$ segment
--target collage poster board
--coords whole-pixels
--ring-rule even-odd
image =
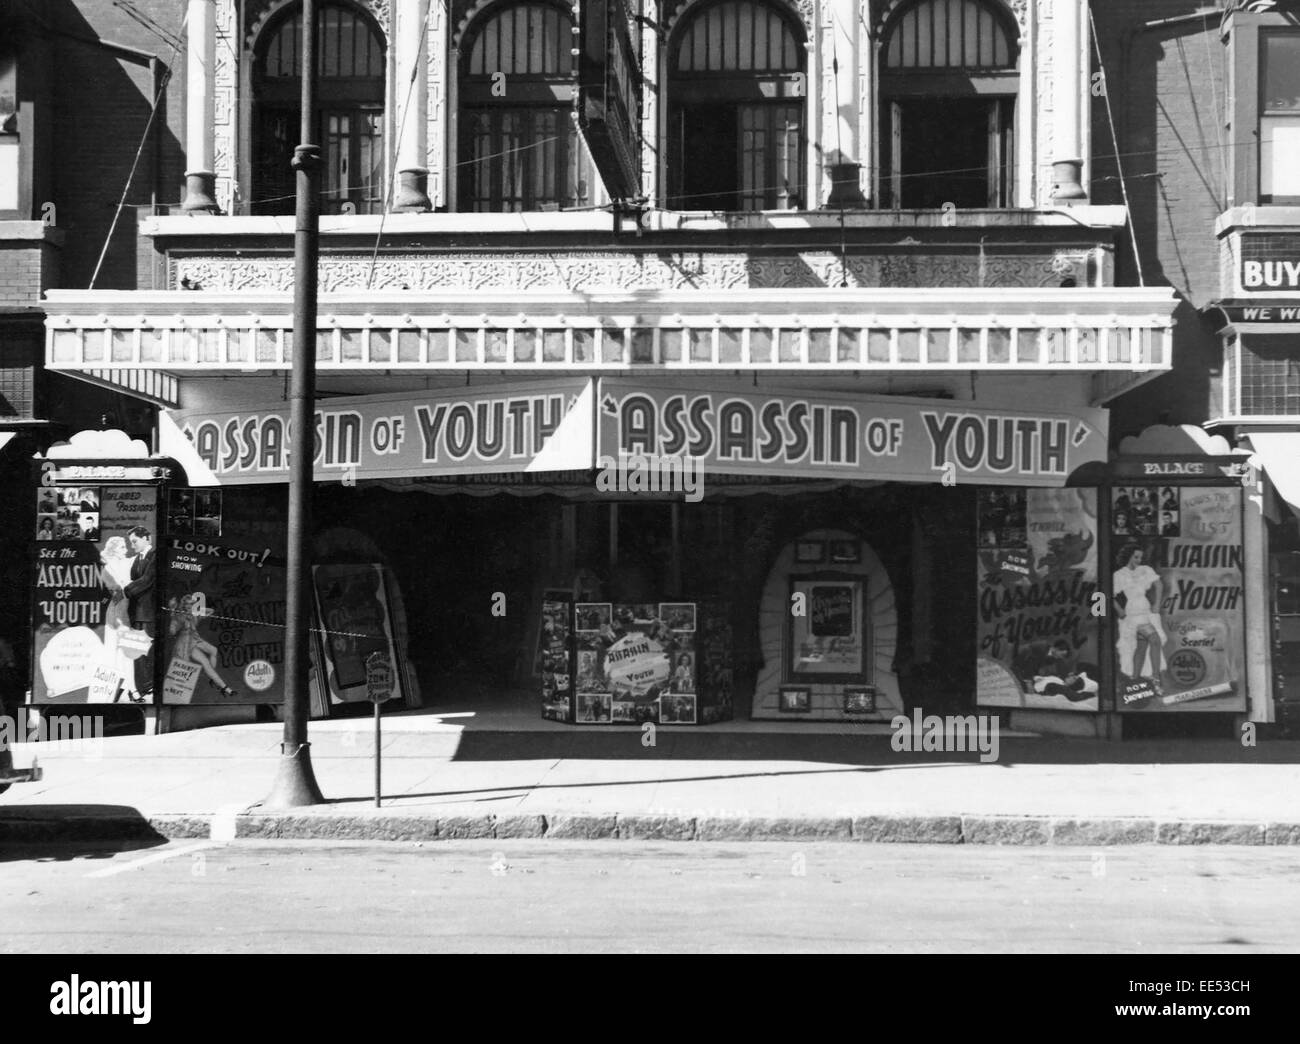
[[[573,680],[570,617],[573,601],[553,589],[543,600],[538,642],[538,653],[542,684],[542,715],[544,719],[568,722],[573,721]]]
[[[978,492],[977,703],[978,707],[1099,711],[1102,618],[1092,612],[1098,589],[1098,491],[1086,488],[1026,489],[989,487]]]
[[[579,724],[699,724],[699,705],[697,689],[696,603],[661,602],[628,604],[577,603],[574,614],[576,687],[574,720]]]
[[[405,701],[405,666],[397,648],[392,612],[382,564],[318,564],[313,570],[321,654],[331,704],[367,701],[366,660],[373,652],[382,652],[394,668],[394,685],[390,700]]]
[[[170,705],[248,704],[281,704],[285,694],[284,661],[285,641],[286,581],[283,560],[270,558],[270,549],[230,537],[217,541],[181,536],[170,539],[164,573],[164,602],[162,614],[163,702]]]
[[[1130,485],[1112,487],[1109,593],[1114,610],[1115,704],[1118,710],[1136,712],[1245,712],[1246,706],[1243,678],[1244,609],[1241,487]]]
[[[157,539],[159,487],[155,484],[44,484],[37,490],[37,522],[34,542],[32,622],[33,646],[32,703],[94,704],[154,702],[154,637],[141,619],[155,616],[157,591],[147,576],[157,576],[157,549],[145,553],[131,546],[132,529],[147,530],[152,545]],[[136,560],[149,564],[142,577],[147,586],[130,597],[125,592]]]

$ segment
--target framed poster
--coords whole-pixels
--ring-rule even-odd
[[[789,681],[857,682],[866,680],[869,661],[866,604],[866,577],[829,574],[791,577],[791,606],[802,606],[803,612],[792,611],[787,621],[786,676]]]
[[[33,703],[154,703],[155,686],[158,554],[154,542],[158,489],[152,485],[42,487],[37,496],[38,526],[33,577]],[[53,517],[54,537],[43,522]]]
[[[1109,586],[1113,615],[1117,710],[1134,712],[1189,711],[1216,712],[1243,711],[1244,607],[1242,531],[1242,490],[1238,487],[1117,487],[1112,490],[1112,567]]]
[[[1099,708],[1101,620],[1093,611],[1094,595],[1098,595],[1098,490],[1088,488],[1022,489],[992,487],[978,491],[978,572],[976,693],[978,707],[1049,709],[1096,712]]]
[[[332,564],[314,566],[313,573],[327,686],[333,703],[367,701],[366,660],[372,652],[383,652],[394,666],[402,662],[394,638],[392,619],[382,565],[371,564]],[[392,699],[404,700],[403,681],[404,669],[397,669]]]
[[[284,702],[284,625],[286,605],[286,581],[283,560],[270,558],[270,549],[250,541],[217,544],[174,536],[167,549],[163,579],[166,596],[162,611],[163,703],[171,705],[230,704],[279,704]]]
[[[557,590],[547,591],[543,602],[538,642],[538,653],[542,686],[542,718],[567,722],[572,720],[573,677],[570,644],[570,618],[572,606],[571,597],[567,591]]]

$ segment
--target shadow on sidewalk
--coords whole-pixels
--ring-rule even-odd
[[[464,731],[453,761],[500,761],[550,759],[597,760],[772,760],[866,766],[882,769],[959,762],[981,763],[979,751],[910,752],[894,750],[889,735],[869,734],[715,733],[658,729],[653,746],[644,746],[641,730],[607,731],[596,725],[565,732]],[[1300,764],[1300,740],[1268,740],[1250,748],[1232,740],[1152,740],[1120,742],[1067,738],[1002,736],[995,764],[1005,767],[1015,764]]]
[[[134,807],[116,805],[65,804],[0,804],[0,862],[39,859],[109,858],[118,852],[151,848],[167,842]]]

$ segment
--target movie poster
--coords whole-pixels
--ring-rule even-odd
[[[1242,711],[1246,706],[1241,684],[1243,653],[1242,507],[1240,488],[1128,486],[1112,489],[1112,566],[1110,589],[1115,639],[1117,709],[1129,711]]]
[[[372,652],[382,652],[396,671],[396,681],[390,699],[405,700],[403,667],[395,644],[393,623],[382,566],[377,564],[327,564],[314,567],[313,575],[322,635],[321,645],[326,671],[326,684],[332,702],[353,702],[369,699],[366,684],[366,661]]]
[[[1098,711],[1100,689],[1099,646],[1101,618],[1093,613],[1098,586],[1097,490],[1088,489],[1030,489],[986,488],[978,495],[978,619],[977,704],[988,707]]]
[[[157,491],[153,486],[92,487],[64,486],[39,489],[33,601],[33,703],[153,703],[156,600],[156,553],[154,549]]]
[[[572,720],[573,674],[570,653],[570,630],[569,619],[571,602],[558,598],[548,598],[543,601],[541,629],[539,636],[539,647],[542,678],[542,718],[567,722]]]
[[[276,704],[284,701],[284,651],[286,596],[285,570],[282,560],[270,559],[270,549],[236,541],[220,543],[185,536],[173,537],[167,555],[162,623],[163,703],[173,705],[226,704]]]
[[[664,724],[698,724],[699,717],[695,631],[697,624],[695,603],[665,602],[628,604],[580,603],[575,607],[576,661],[576,721],[580,724],[640,724],[648,721]]]

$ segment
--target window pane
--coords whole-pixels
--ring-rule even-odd
[[[808,357],[809,362],[825,363],[830,361],[830,329],[813,329],[808,332],[809,342]]]
[[[362,330],[344,330],[340,332],[341,344],[341,356],[343,361],[362,361]]]
[[[750,360],[755,363],[767,363],[771,361],[772,341],[772,332],[767,329],[754,328],[750,330]]]
[[[899,330],[897,335],[898,341],[898,362],[920,362],[920,352],[921,330]]]
[[[1263,57],[1261,110],[1271,112],[1294,112],[1300,115],[1300,33],[1268,33],[1263,35]]]
[[[404,329],[397,332],[398,353],[397,362],[413,363],[420,361],[420,332],[416,330]],[[445,339],[445,332],[440,332]]]
[[[855,329],[846,329],[842,328],[838,330],[837,343],[837,361],[842,362],[857,362],[859,358],[859,331]]]
[[[680,362],[682,357],[682,331],[678,329],[662,329],[660,333],[660,344],[661,360],[665,362]]]
[[[926,357],[928,362],[935,363],[945,363],[949,362],[950,344],[950,330],[946,329],[927,329],[926,334]]]
[[[741,362],[741,330],[723,328],[718,330],[718,362]]]
[[[572,331],[573,341],[573,361],[589,363],[595,361],[594,343],[595,339],[595,331],[591,329],[576,329]]]
[[[625,332],[620,328],[605,327],[602,331],[602,362],[624,362]]]
[[[428,361],[433,362],[441,362],[448,361],[449,356],[450,334],[448,330],[436,330],[428,332]]]
[[[1261,118],[1260,169],[1260,194],[1268,199],[1300,196],[1300,115],[1292,117],[1266,116]]]
[[[689,329],[688,334],[690,345],[690,360],[696,362],[708,362],[712,360],[712,329]]]
[[[157,363],[163,361],[163,353],[167,335],[167,330],[143,330],[141,337],[140,359],[141,363]],[[232,360],[241,361],[248,359],[246,355],[242,355],[237,358],[232,355]],[[60,361],[57,352],[57,334],[56,337],[56,361]],[[232,332],[232,349],[234,344],[234,332]]]
[[[457,329],[455,334],[456,340],[455,353],[456,357],[455,361],[465,361],[472,362],[478,359],[478,330]]]
[[[133,330],[124,330],[120,329],[112,331],[112,342],[110,352],[112,362],[123,362],[130,361],[133,353],[135,333]],[[204,360],[208,362],[217,360]]]
[[[635,363],[653,363],[653,330],[648,328],[633,328],[632,336],[631,361]]]
[[[566,343],[565,331],[560,330],[548,330],[543,333],[543,362],[561,362],[565,361]]]
[[[515,329],[513,335],[513,360],[518,363],[532,362],[537,361],[535,357],[537,336],[536,331],[531,329]]]
[[[890,346],[891,334],[889,330],[872,329],[868,334],[868,361],[873,362],[890,362]]]
[[[780,330],[778,345],[778,362],[797,362],[802,360],[802,331],[796,330]]]
[[[370,336],[370,361],[375,362],[389,362],[392,358],[392,335],[390,330],[372,330]]]
[[[507,361],[507,330],[485,330],[484,335],[484,357],[486,362],[503,363]]]
[[[980,362],[980,331],[976,329],[959,329],[958,334],[958,362]]]

